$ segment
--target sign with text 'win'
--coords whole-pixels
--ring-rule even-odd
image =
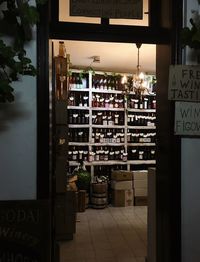
[[[70,16],[96,17],[105,18],[111,18],[138,19],[142,19],[143,17],[143,0],[89,0],[70,0]]]
[[[175,134],[178,135],[200,136],[200,103],[182,102],[176,102],[175,109]]]
[[[195,102],[200,101],[200,66],[178,65],[171,65],[169,71],[169,81],[168,98],[169,100],[186,101],[193,101]]]

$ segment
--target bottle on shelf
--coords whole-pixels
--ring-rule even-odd
[[[108,123],[109,126],[110,124],[110,126],[114,124],[113,121],[113,117],[112,112],[109,112],[108,115],[107,119]]]
[[[75,95],[72,91],[69,96],[68,103],[69,106],[75,106]]]
[[[79,96],[78,105],[79,107],[83,107],[83,97],[81,93]]]
[[[84,95],[83,98],[83,102],[82,103],[84,107],[88,107],[89,105],[89,100],[88,102],[89,97],[86,95]]]

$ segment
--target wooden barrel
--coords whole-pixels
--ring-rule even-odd
[[[108,200],[107,199],[107,190],[108,188],[107,183],[94,183],[92,184],[91,193],[91,204],[92,208],[99,209],[101,209],[107,207]]]
[[[108,189],[107,183],[103,182],[104,183],[92,183],[92,193],[102,194],[103,193],[107,193],[107,187]]]

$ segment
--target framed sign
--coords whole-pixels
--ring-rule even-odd
[[[30,201],[0,201],[0,261],[8,262],[11,261],[15,262],[19,261],[34,262],[50,262],[50,252],[51,248],[50,243],[50,237],[51,233],[50,226],[50,206],[48,201],[40,201],[34,200]]]
[[[182,102],[176,102],[175,107],[175,134],[178,135],[179,135],[200,136],[200,103]]]
[[[142,19],[143,17],[143,0],[111,0],[107,1],[103,0],[95,1],[97,0],[70,0],[70,16],[96,17],[105,18],[112,18],[133,19]]]
[[[170,100],[189,101],[193,101],[195,102],[200,101],[200,66],[179,65],[171,65],[169,71],[169,78],[168,99]]]

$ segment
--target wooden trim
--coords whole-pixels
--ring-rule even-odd
[[[59,20],[59,0],[49,0],[49,10],[50,18],[49,20],[53,22],[58,22]]]
[[[161,8],[161,1],[153,0],[149,0],[149,27],[152,28],[160,28],[161,26],[161,10],[160,12]]]
[[[149,27],[141,27],[117,26],[105,24],[96,25],[92,24],[68,23],[58,22],[58,1],[51,0],[52,8],[50,30],[50,35],[45,31],[46,21],[44,17],[45,9],[42,14],[41,27],[38,33],[38,59],[39,70],[38,83],[38,198],[46,197],[49,193],[49,164],[48,149],[49,151],[48,138],[49,127],[48,119],[49,115],[48,104],[48,63],[48,37],[55,39],[80,40],[118,42],[138,42],[154,44],[160,44],[157,49],[160,53],[157,65],[161,74],[158,78],[160,87],[160,92],[157,97],[158,103],[158,119],[159,123],[158,130],[158,146],[157,151],[163,156],[158,158],[157,165],[157,233],[157,262],[173,262],[181,261],[181,162],[181,152],[180,137],[174,136],[173,128],[174,124],[174,102],[168,101],[167,96],[168,66],[172,63],[181,63],[181,53],[178,34],[180,30],[182,18],[182,0],[175,1],[171,0],[161,2],[170,7],[169,10],[163,10],[159,13],[158,0],[150,0],[150,12],[151,14]],[[161,22],[164,27],[161,27]]]
[[[165,44],[170,42],[170,30],[166,28],[162,28],[158,30],[153,30],[148,27],[140,26],[133,26],[111,25],[102,25],[88,24],[74,23],[61,22],[57,23],[50,23],[50,38],[55,39],[80,40],[90,41],[119,42],[132,43],[130,42],[137,43],[135,42],[157,44],[155,43]]]
[[[48,41],[49,37],[48,26],[48,6],[46,5],[40,7],[40,21],[37,27],[37,69],[38,73],[37,78],[37,199],[48,199],[50,196],[49,171],[49,64],[48,55],[49,57],[48,48]]]
[[[171,41],[170,45],[157,45],[157,69],[158,67],[157,81],[158,88],[157,95],[157,119],[158,123],[157,130],[157,136],[158,140],[157,145],[157,170],[156,174],[157,198],[157,262],[174,262],[181,261],[181,141],[180,136],[174,136],[174,129],[175,101],[168,101],[168,77],[169,65],[181,63],[181,51],[179,33],[182,26],[182,1],[171,1],[172,9],[171,7],[172,13],[164,8],[162,19],[167,12],[172,18],[167,21],[163,20],[163,23],[168,24],[172,28],[171,33]]]

